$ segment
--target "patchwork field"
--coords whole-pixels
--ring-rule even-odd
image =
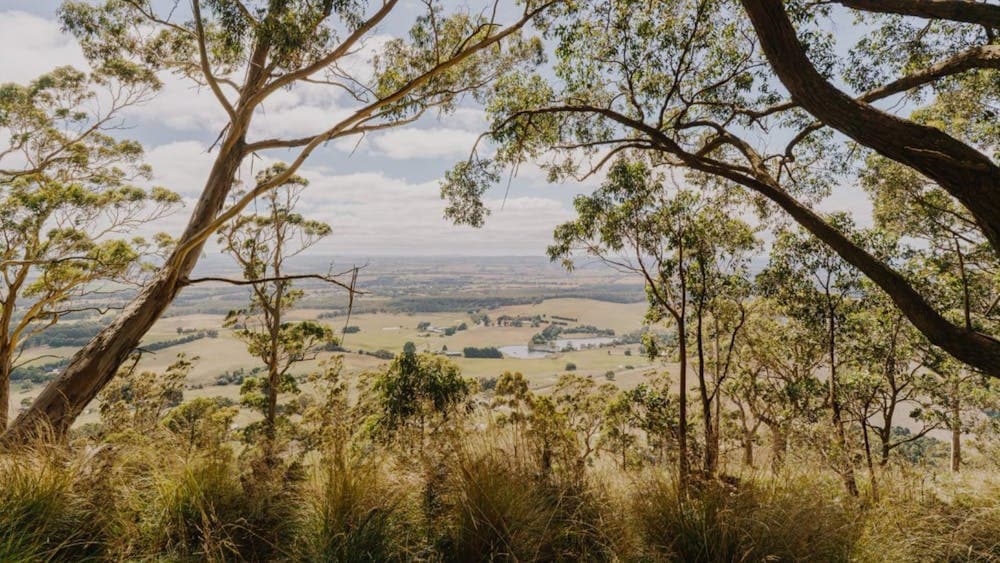
[[[290,315],[292,320],[320,319],[340,331],[346,324],[360,331],[343,335],[344,352],[320,354],[316,360],[298,364],[294,370],[301,375],[318,368],[320,363],[335,355],[342,355],[345,375],[350,379],[365,371],[377,369],[389,361],[369,355],[377,351],[401,352],[406,342],[413,342],[421,352],[449,353],[467,377],[482,379],[497,377],[505,371],[518,371],[524,374],[536,389],[543,390],[552,385],[571,363],[576,366],[576,372],[602,381],[609,380],[624,388],[636,386],[647,373],[670,368],[659,363],[654,365],[640,354],[638,345],[620,345],[555,353],[539,358],[522,359],[511,357],[488,359],[454,357],[466,347],[498,347],[524,345],[545,326],[485,326],[475,323],[468,311],[420,313],[381,312],[331,316],[326,309],[298,309]],[[221,374],[241,369],[250,370],[259,364],[229,329],[222,329],[224,314],[195,313],[163,317],[147,335],[144,344],[176,339],[182,331],[217,331],[217,335],[144,353],[139,370],[158,371],[173,363],[180,354],[197,359],[187,382],[186,397],[219,396],[238,399],[239,384],[219,385],[216,380]],[[501,317],[541,317],[547,320],[575,319],[569,325],[586,325],[612,330],[619,336],[642,328],[645,303],[622,304],[582,298],[556,298],[533,304],[510,305],[481,311],[494,320]],[[41,347],[28,351],[27,357],[38,357],[37,363],[51,362],[55,358],[69,357],[76,349],[71,347],[50,348]],[[40,390],[41,386],[20,384],[13,389],[12,412],[16,412]],[[84,423],[97,420],[96,406],[92,406],[79,422]],[[439,331],[464,324],[468,328],[446,335]],[[429,324],[429,330],[417,330],[421,323]]]

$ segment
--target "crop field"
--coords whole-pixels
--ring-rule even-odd
[[[377,351],[400,352],[406,342],[413,342],[421,352],[460,354],[465,347],[498,347],[524,345],[545,326],[484,326],[476,323],[467,311],[412,313],[388,312],[332,315],[323,308],[292,310],[290,320],[318,319],[339,331],[345,326],[357,327],[360,331],[342,335],[343,352],[323,352],[314,360],[297,364],[292,372],[304,375],[335,355],[342,355],[344,374],[350,381],[362,372],[378,369],[389,361],[369,355]],[[194,313],[164,316],[144,338],[144,344],[167,341],[197,331],[217,331],[217,337],[208,337],[143,353],[138,369],[142,371],[162,371],[182,354],[196,362],[187,380],[186,398],[220,396],[238,400],[239,384],[218,385],[217,378],[222,374],[242,369],[248,371],[260,364],[230,330],[223,328],[224,314]],[[573,363],[577,373],[593,377],[600,382],[611,381],[624,388],[635,387],[648,373],[671,368],[659,362],[653,364],[639,352],[639,345],[618,345],[555,353],[542,358],[516,358],[490,359],[451,357],[466,377],[481,379],[496,377],[506,371],[522,372],[536,390],[544,391]],[[581,298],[555,298],[532,304],[509,305],[483,311],[493,319],[503,316],[539,317],[573,325],[585,325],[614,330],[617,336],[638,330],[643,326],[644,303],[621,304]],[[76,347],[37,347],[26,352],[26,357],[38,357],[37,364],[71,356]],[[16,412],[41,389],[40,385],[20,384],[12,392],[12,412]],[[81,424],[97,419],[97,405],[92,405],[80,419]],[[464,324],[467,328],[446,336],[442,330]],[[417,330],[420,323],[429,323],[429,330]]]

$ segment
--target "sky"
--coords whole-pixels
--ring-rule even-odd
[[[439,181],[447,169],[466,157],[486,124],[481,108],[466,106],[449,115],[424,118],[416,124],[355,139],[333,142],[314,153],[299,172],[311,182],[303,196],[301,211],[305,216],[330,223],[334,233],[311,250],[316,254],[358,256],[401,255],[449,255],[470,256],[503,255],[540,256],[551,241],[553,227],[572,218],[572,196],[592,190],[601,179],[597,176],[583,183],[549,185],[538,168],[523,166],[509,183],[486,194],[492,213],[483,228],[456,226],[442,217],[445,204],[439,197]],[[165,77],[165,87],[153,99],[125,114],[127,128],[121,134],[144,143],[147,161],[154,170],[154,182],[183,195],[188,205],[155,225],[158,229],[178,236],[201,189],[214,155],[208,151],[225,122],[225,115],[211,93],[174,77]],[[86,68],[86,61],[74,37],[61,31],[55,15],[59,2],[51,0],[3,0],[0,4],[0,82],[25,82],[60,65]],[[252,137],[311,134],[350,107],[342,96],[331,95],[328,88],[315,87],[276,93],[253,123]],[[825,208],[852,209],[863,216],[865,204],[858,191],[838,190],[837,199],[825,203]],[[404,31],[409,15],[419,8],[413,0],[377,32],[382,39]]]

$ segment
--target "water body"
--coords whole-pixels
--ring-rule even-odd
[[[580,338],[558,339],[554,341],[555,349],[560,351],[564,350],[568,347],[574,350],[578,350],[610,344],[614,341],[614,338],[608,337],[591,337],[587,338]],[[536,359],[550,357],[557,353],[540,350],[529,350],[527,345],[511,345],[499,347],[499,351],[506,357],[520,359]]]

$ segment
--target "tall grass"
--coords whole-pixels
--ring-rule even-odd
[[[0,457],[0,562],[24,562],[70,560],[82,561],[98,559],[101,554],[103,530],[98,507],[93,505],[80,484],[80,467],[71,459],[63,459],[50,451],[34,450],[28,456]]]
[[[843,498],[841,484],[803,475],[786,477],[782,480],[755,476],[736,482],[705,481],[688,491],[681,490],[674,479],[659,473],[636,476],[629,494],[631,501],[629,511],[646,557],[657,560],[701,562],[788,561],[848,561],[859,531],[858,509],[853,500]]]
[[[774,561],[1000,561],[1000,483],[968,475],[954,482],[922,482],[904,475],[886,474],[879,500],[848,497],[836,477],[823,469],[701,481],[681,491],[668,467],[623,472],[599,464],[583,472],[555,468],[545,472],[522,450],[516,455],[500,441],[487,437],[442,445],[419,461],[375,450],[311,459],[301,477],[287,470],[273,475],[245,471],[232,455],[185,456],[167,446],[93,450],[31,449],[0,456],[0,561],[689,561],[693,562]]]
[[[342,562],[395,561],[407,559],[406,551],[413,541],[406,538],[414,532],[409,529],[404,505],[405,493],[389,480],[377,460],[350,458],[343,453],[321,460],[299,493],[299,511],[295,550],[296,559],[307,561],[333,561]]]
[[[941,485],[929,494],[912,495],[912,491],[902,491],[896,497],[885,500],[866,513],[864,531],[856,545],[854,556],[858,562],[905,561],[967,562],[1000,562],[1000,483],[974,479]],[[895,489],[919,486],[912,482],[894,482]],[[905,495],[913,497],[910,502],[893,501]]]

